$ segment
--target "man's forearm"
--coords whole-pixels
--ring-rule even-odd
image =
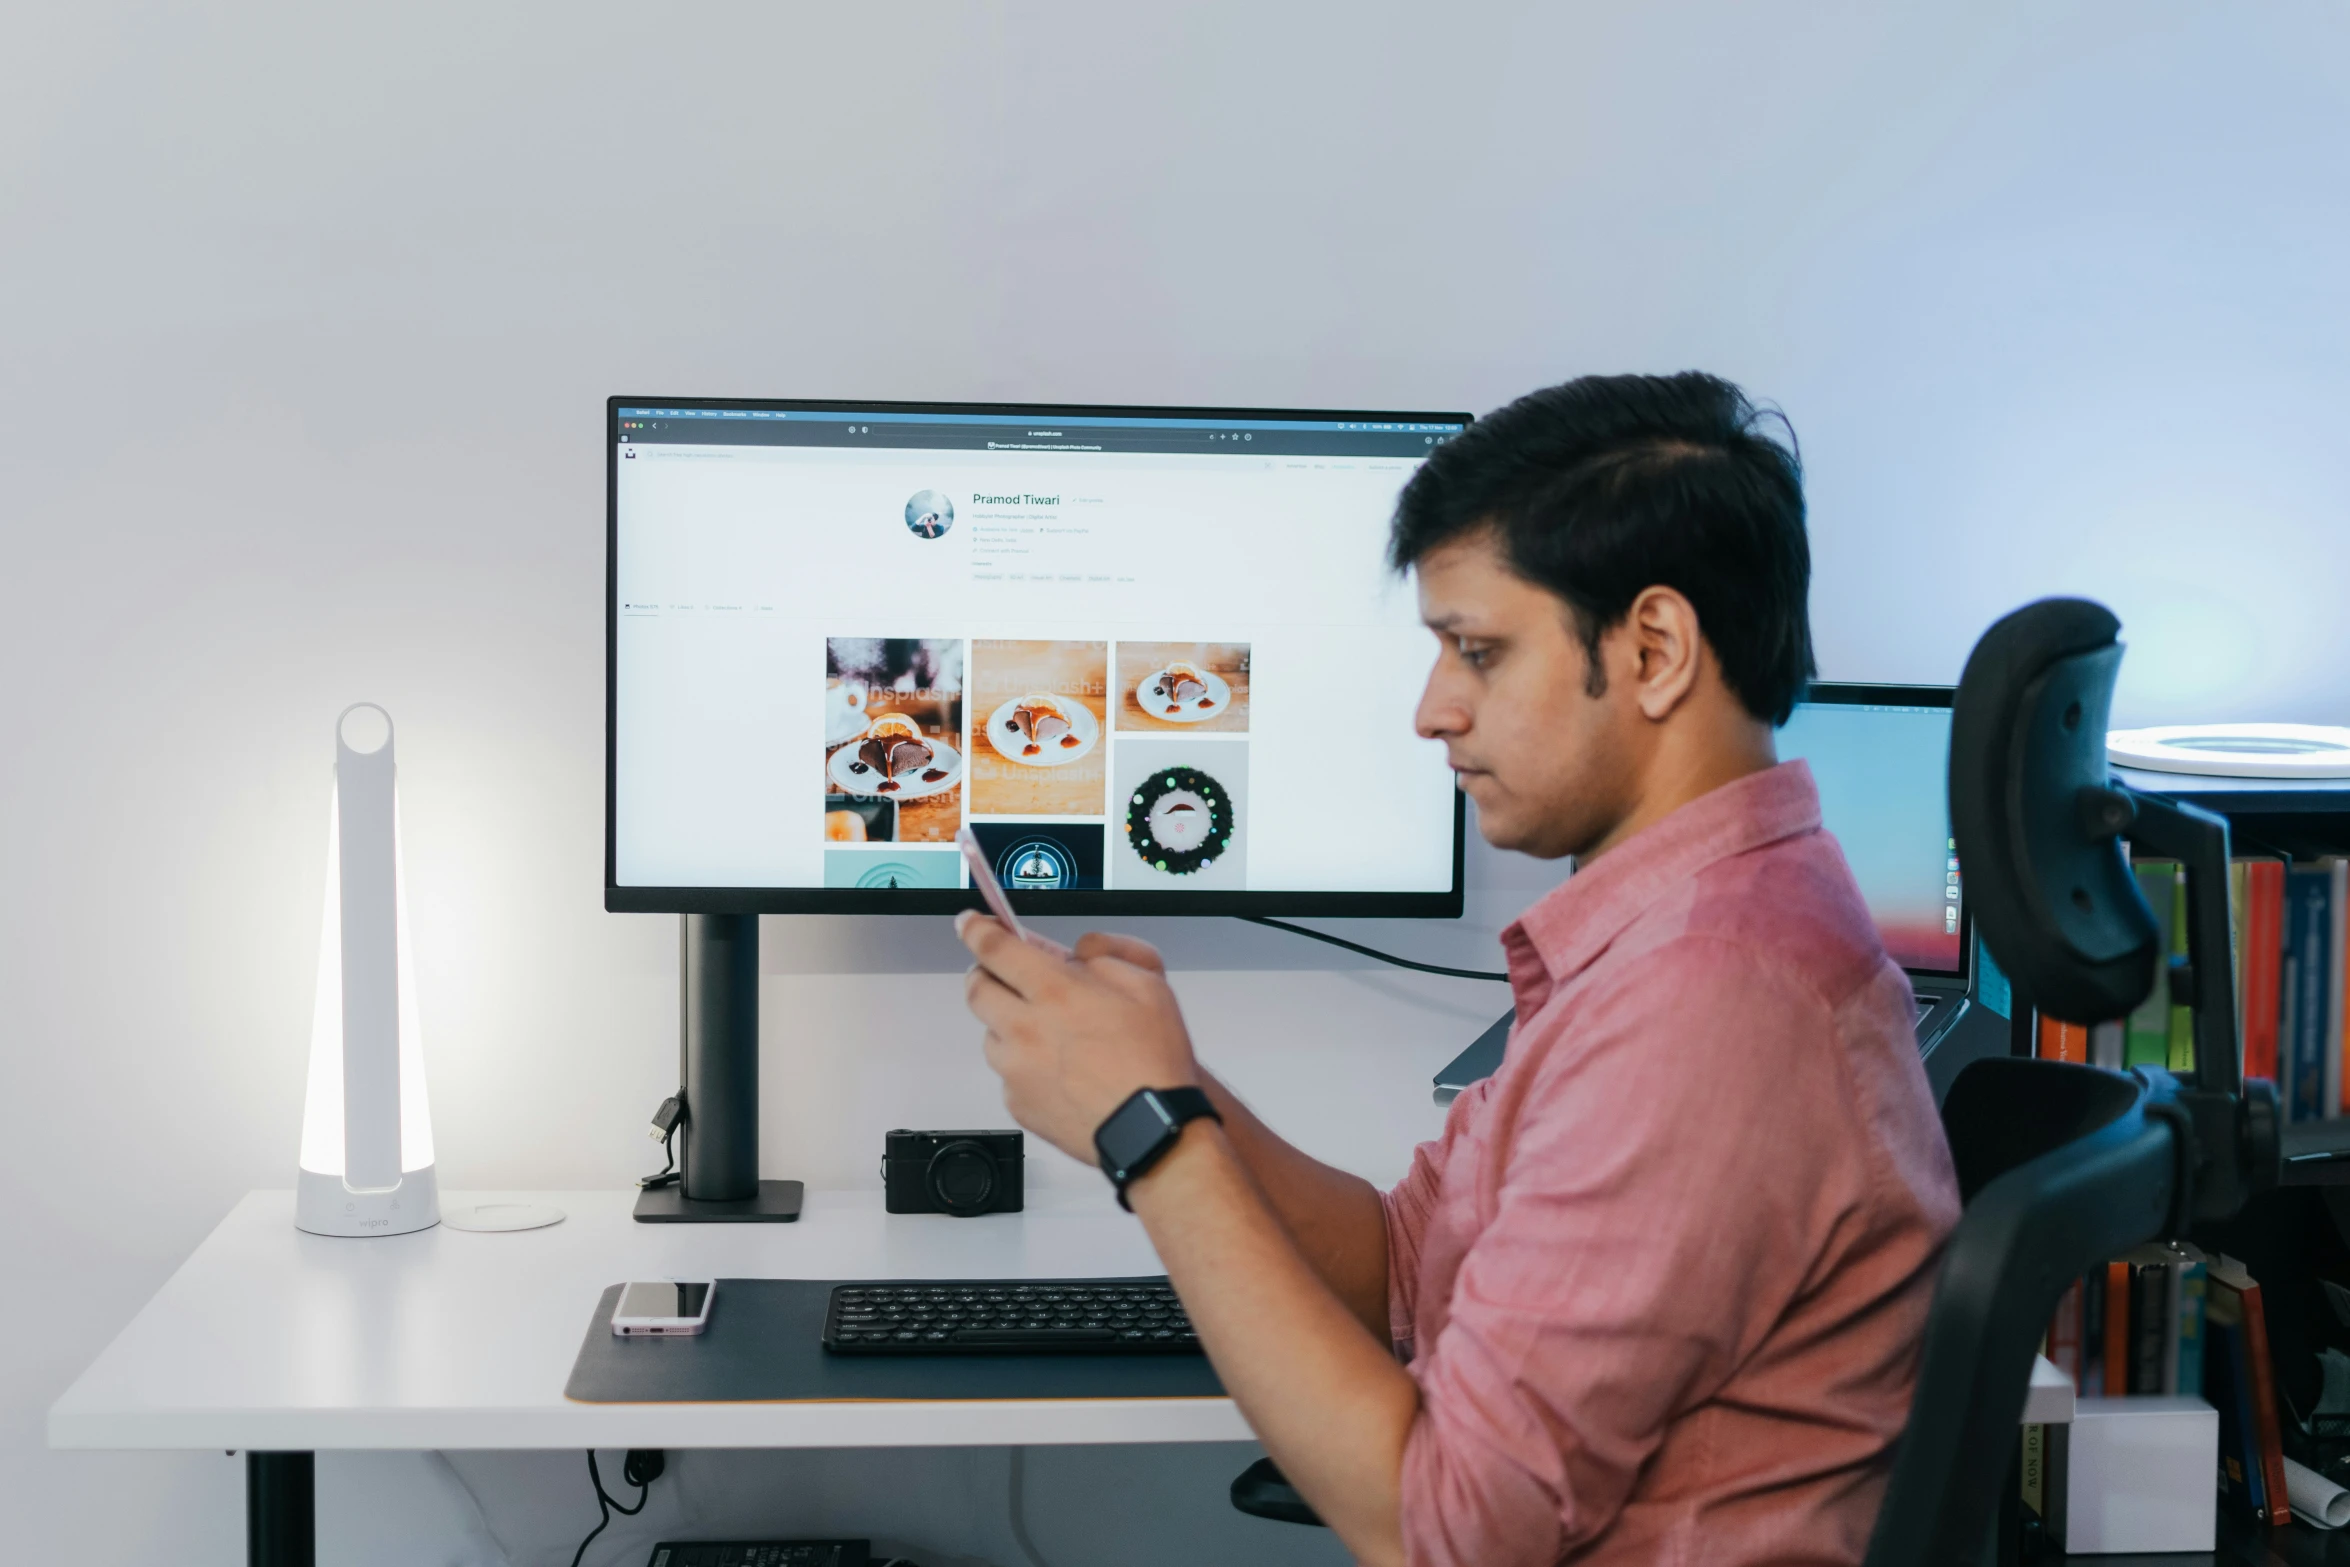
[[[1382,1345],[1391,1342],[1385,1217],[1377,1190],[1360,1178],[1314,1159],[1275,1134],[1212,1074],[1202,1070],[1201,1081],[1223,1119],[1226,1139],[1310,1267]]]
[[[1230,1139],[1215,1123],[1202,1120],[1190,1124],[1167,1156],[1130,1187],[1129,1194],[1225,1386],[1283,1471],[1360,1563],[1381,1567],[1402,1563],[1400,1496],[1402,1453],[1419,1408],[1418,1387],[1390,1352],[1384,1322],[1369,1330],[1302,1256]]]

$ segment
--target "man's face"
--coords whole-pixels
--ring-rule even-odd
[[[1632,807],[1641,762],[1653,741],[1632,697],[1629,680],[1611,680],[1601,696],[1589,695],[1589,661],[1564,601],[1511,572],[1491,534],[1478,534],[1446,544],[1420,559],[1415,568],[1422,619],[1438,637],[1439,652],[1415,717],[1418,733],[1445,742],[1450,765],[1477,806],[1481,833],[1493,845],[1547,858],[1579,853],[1604,838]]]

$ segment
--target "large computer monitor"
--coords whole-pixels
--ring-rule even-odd
[[[1888,953],[1917,980],[1963,985],[1968,976],[1970,929],[1947,806],[1952,687],[1813,683],[1778,736],[1778,755],[1808,761],[1818,788],[1824,827],[1838,839]]]
[[[1410,589],[1384,566],[1385,537],[1399,488],[1466,414],[617,398],[609,402],[606,906],[613,911],[939,913],[976,904],[953,838],[968,823],[1023,912],[1455,916],[1461,912],[1463,807],[1440,746],[1415,737],[1411,718],[1433,651]]]

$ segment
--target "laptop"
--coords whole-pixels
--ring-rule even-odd
[[[1818,788],[1824,825],[1841,846],[1888,953],[1908,973],[1916,1003],[1914,1022],[1921,1054],[1931,1053],[1970,1009],[1975,948],[1948,816],[1947,787],[1952,687],[1824,683],[1813,683],[1778,736],[1778,756],[1808,761]],[[1514,1013],[1505,1015],[1438,1073],[1434,1081],[1439,1105],[1499,1068]]]

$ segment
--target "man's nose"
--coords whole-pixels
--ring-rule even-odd
[[[1423,739],[1444,739],[1464,733],[1469,726],[1466,705],[1451,691],[1440,669],[1432,670],[1415,713],[1415,731]]]

